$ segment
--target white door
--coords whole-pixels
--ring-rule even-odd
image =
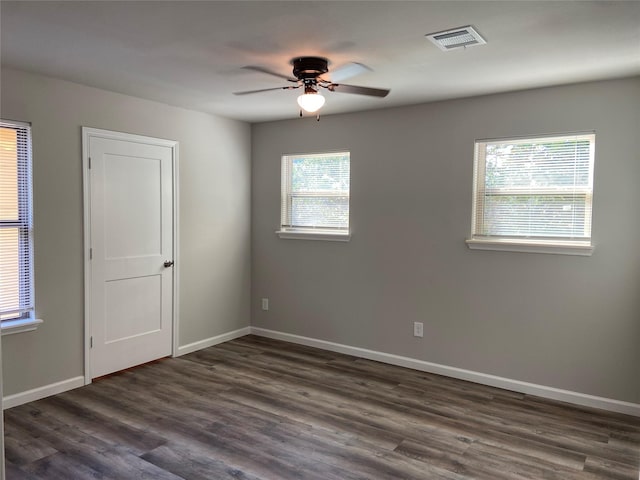
[[[175,144],[171,142],[136,136],[106,132],[85,129],[85,153],[88,165],[89,238],[90,246],[88,265],[89,271],[88,326],[90,330],[90,378],[94,378],[172,354],[173,298],[173,172]]]

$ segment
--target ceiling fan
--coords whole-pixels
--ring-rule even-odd
[[[290,60],[293,67],[293,77],[281,74],[260,66],[246,66],[242,68],[256,71],[285,79],[293,85],[238,92],[234,92],[235,95],[244,95],[277,90],[287,90],[304,88],[304,93],[298,97],[297,101],[301,108],[300,117],[303,110],[310,113],[315,113],[325,104],[325,97],[319,94],[320,87],[332,92],[337,92],[378,97],[386,97],[391,90],[334,83],[367,71],[372,70],[363,64],[351,62],[341,66],[331,72],[331,80],[326,79],[321,76],[329,73],[328,59],[321,57],[297,57]]]

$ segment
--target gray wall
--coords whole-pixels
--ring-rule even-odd
[[[180,312],[179,343],[185,345],[249,325],[250,255],[250,128],[247,124],[22,72],[2,69],[1,118],[32,122],[34,178],[35,277],[36,313],[46,322],[36,331],[3,337],[4,393],[8,395],[83,375],[83,206],[81,140],[81,125],[170,139],[179,141],[180,237]]]
[[[30,74],[2,69],[1,117],[33,122],[36,309],[45,322],[38,331],[2,337],[5,394],[9,395],[83,374],[83,289],[81,125],[172,139],[180,141],[180,307],[180,345],[184,345],[247,326],[250,314],[254,326],[352,345],[549,386],[640,403],[640,251],[635,244],[640,235],[640,188],[640,78],[583,84],[362,113],[253,125],[251,142],[247,124]],[[470,229],[473,139],[580,130],[597,130],[593,234],[596,250],[592,257],[470,251],[463,243]],[[346,149],[352,153],[351,224],[353,235],[351,243],[278,240],[281,154]],[[412,321],[425,322],[425,339],[412,337]],[[260,311],[259,298],[270,297],[270,311]]]
[[[252,131],[252,326],[351,345],[543,385],[632,402],[640,402],[640,217],[640,78],[635,78],[504,94],[354,114],[276,122],[254,125]],[[469,251],[464,242],[470,231],[474,139],[576,131],[596,130],[593,236],[596,247],[593,257],[497,252]],[[351,225],[353,236],[350,243],[281,240],[273,233],[279,227],[280,155],[338,149],[351,150]],[[412,322],[424,321],[425,339],[412,337]],[[260,297],[270,297],[270,311],[260,310]],[[338,93],[326,101],[339,101]]]

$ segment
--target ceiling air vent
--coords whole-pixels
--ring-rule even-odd
[[[486,44],[486,42],[472,26],[466,26],[457,28],[425,35],[425,36],[439,48],[444,51],[446,51],[458,48]]]

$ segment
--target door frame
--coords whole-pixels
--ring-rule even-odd
[[[84,272],[84,385],[92,384],[91,361],[92,312],[91,281],[92,274],[90,254],[91,244],[91,188],[89,172],[90,168],[89,151],[89,143],[92,138],[100,138],[130,142],[142,143],[171,148],[172,181],[173,197],[172,201],[173,237],[173,255],[174,265],[172,269],[173,289],[172,293],[173,303],[171,328],[172,332],[172,356],[176,356],[178,351],[179,313],[178,293],[179,291],[178,284],[180,263],[179,258],[179,231],[178,152],[179,145],[177,141],[163,139],[121,132],[93,128],[82,126],[82,133],[83,203]]]

